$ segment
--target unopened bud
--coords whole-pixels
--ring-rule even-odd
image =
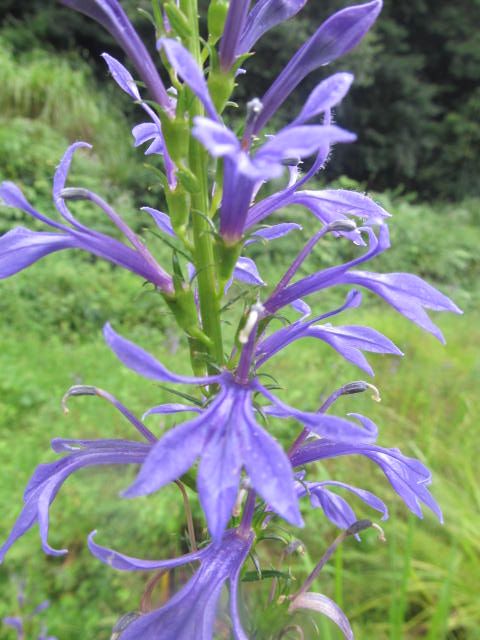
[[[348,219],[340,219],[332,222],[327,225],[327,231],[349,232],[356,231],[357,227],[356,223],[352,220]]]
[[[245,324],[239,333],[239,342],[242,344],[246,344],[259,319],[260,316],[265,310],[263,306],[260,302],[256,302],[251,308]]]

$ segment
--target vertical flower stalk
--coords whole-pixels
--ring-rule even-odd
[[[282,585],[282,597],[274,601],[281,572],[270,589],[270,598],[278,607],[278,637],[291,628],[294,612],[302,607],[330,617],[349,640],[354,636],[345,613],[323,594],[308,591],[337,546],[373,523],[358,515],[349,499],[387,519],[388,507],[376,494],[332,476],[318,480],[315,462],[353,456],[376,464],[410,511],[421,518],[425,506],[441,521],[442,512],[429,490],[432,475],[422,462],[379,444],[379,428],[367,415],[337,412],[337,399],[372,390],[377,401],[380,390],[364,380],[344,380],[319,407],[293,407],[278,397],[269,381],[273,358],[291,343],[310,337],[325,343],[347,362],[369,376],[374,372],[365,354],[404,355],[390,339],[368,326],[341,323],[342,314],[362,304],[361,288],[371,291],[408,319],[443,342],[443,336],[426,311],[462,312],[448,297],[413,274],[366,272],[365,264],[390,248],[388,212],[366,195],[339,189],[308,189],[308,182],[323,168],[334,145],[354,143],[357,135],[334,123],[333,115],[355,79],[346,71],[321,78],[300,111],[285,127],[267,136],[263,130],[301,81],[354,48],[372,27],[382,7],[379,0],[348,7],[329,17],[294,55],[261,99],[250,96],[240,137],[232,128],[229,107],[239,61],[269,29],[298,13],[305,0],[231,0],[227,7],[217,0],[209,8],[209,40],[200,38],[197,0],[164,3],[168,25],[155,1],[154,12],[160,37],[157,43],[162,74],[172,85],[166,89],[154,62],[117,0],[60,0],[63,4],[101,23],[121,45],[157,105],[145,100],[129,70],[107,53],[103,55],[114,81],[149,117],[132,129],[135,147],[148,143],[145,153],[160,161],[159,173],[168,209],[143,208],[171,250],[171,273],[159,264],[154,251],[101,196],[83,188],[65,186],[74,151],[88,145],[79,141],[68,149],[55,174],[52,199],[62,222],[38,212],[11,181],[0,184],[0,199],[50,227],[38,233],[19,226],[0,237],[0,278],[10,277],[56,251],[77,248],[100,257],[151,283],[159,291],[190,348],[193,376],[181,375],[167,369],[154,355],[106,325],[103,339],[122,365],[151,385],[159,383],[186,402],[168,402],[147,408],[142,419],[109,392],[92,385],[77,385],[66,392],[63,405],[80,394],[103,399],[133,427],[132,439],[52,439],[52,447],[59,459],[38,466],[26,488],[23,507],[0,551],[0,562],[19,538],[38,524],[42,550],[55,557],[68,553],[49,544],[50,507],[65,480],[79,469],[107,465],[135,465],[139,473],[121,497],[130,498],[151,494],[174,482],[189,487],[204,512],[204,535],[197,545],[189,506],[187,516],[192,552],[169,560],[142,560],[99,545],[93,532],[87,542],[93,556],[118,571],[172,571],[181,566],[195,565],[191,575],[163,605],[152,610],[150,597],[138,597],[140,613],[122,615],[112,634],[122,640],[213,640],[221,591],[228,586],[231,635],[237,640],[257,637],[259,632],[242,607],[249,582],[240,580],[252,559],[257,579],[262,579],[262,544],[279,520],[292,531],[321,517],[342,531],[333,543],[310,550],[320,560],[302,588],[292,594],[290,581]],[[311,235],[294,260],[267,285],[249,253],[251,245],[267,244],[301,229],[290,206],[301,206],[309,211]],[[351,260],[312,271],[309,256],[332,236],[354,248]],[[86,200],[122,234],[123,242],[85,226],[73,213],[76,200]],[[313,311],[305,299],[323,289],[349,286],[343,305]],[[151,416],[175,416],[175,426],[159,432]],[[301,315],[280,328],[272,321],[287,309]],[[274,218],[278,210],[290,211],[291,220],[279,222]],[[312,157],[311,169],[301,175],[300,162]],[[144,593],[150,596],[157,579],[149,579]],[[279,558],[285,560],[292,546],[287,543]],[[188,384],[188,393],[170,387]],[[277,439],[281,424],[288,437]],[[230,289],[235,280],[240,296]]]

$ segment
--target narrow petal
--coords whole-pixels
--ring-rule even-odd
[[[354,48],[374,23],[382,7],[382,0],[376,0],[365,4],[352,6],[337,12],[324,22],[313,36],[300,48],[274,82],[262,99],[263,109],[255,124],[254,134],[261,130],[290,94],[307,75],[316,69],[331,62]]]
[[[189,51],[182,46],[177,40],[163,38],[158,41],[157,45],[159,49],[163,48],[170,63],[177,74],[188,86],[202,103],[211,119],[218,121],[219,117],[211,99],[205,79],[202,71]]]
[[[149,494],[178,479],[191,467],[202,451],[208,432],[208,411],[198,417],[177,426],[167,432],[153,447],[141,468],[139,473],[134,482],[122,495],[129,498]]]
[[[62,231],[66,230],[65,226],[45,216],[36,210],[27,200],[22,192],[17,185],[9,181],[5,181],[0,184],[0,199],[6,205],[19,209],[50,226],[54,227]]]
[[[112,76],[115,81],[123,91],[129,95],[134,101],[140,101],[141,97],[137,86],[130,72],[117,60],[108,54],[104,53],[100,55],[105,61]]]
[[[70,169],[71,163],[76,150],[82,148],[92,149],[92,146],[86,142],[78,141],[68,147],[59,164],[55,172],[53,184],[53,199],[55,206],[64,219],[80,230],[89,234],[93,232],[82,224],[78,222],[69,210],[65,203],[64,199],[60,194],[65,187]]]
[[[71,441],[74,453],[52,463],[39,465],[35,471],[27,486],[24,496],[24,506],[7,540],[0,549],[0,562],[2,562],[6,553],[14,543],[38,522],[42,544],[45,553],[52,555],[66,554],[66,550],[55,550],[48,544],[49,508],[62,485],[71,474],[83,467],[110,464],[138,464],[144,461],[151,446],[143,443],[118,440],[120,441]]]
[[[234,62],[238,52],[238,46],[247,18],[250,0],[230,0],[222,37],[219,49],[219,56],[221,67],[224,71],[228,71]]]
[[[297,14],[305,5],[307,0],[259,0],[248,15],[236,52],[239,55],[249,52],[257,41],[268,31],[277,25],[287,20]]]
[[[151,215],[160,230],[171,237],[176,237],[175,233],[172,226],[170,216],[165,213],[150,207],[142,207],[141,210],[145,211]]]
[[[60,0],[61,4],[86,15],[99,23],[109,32],[125,51],[135,66],[141,78],[149,90],[152,96],[167,112],[171,113],[173,109],[172,104],[153,61],[146,48],[118,0]]]
[[[294,526],[303,526],[303,521],[300,513],[294,485],[293,471],[289,460],[282,448],[275,439],[257,424],[250,404],[244,404],[243,417],[245,427],[239,435],[241,439],[242,454],[245,467],[254,488],[273,510]]]
[[[205,514],[210,532],[214,540],[220,540],[231,517],[238,493],[242,463],[242,458],[238,455],[239,445],[236,430],[242,428],[240,424],[234,424],[237,420],[233,405],[231,411],[226,411],[227,407],[223,407],[221,412],[217,411],[215,417],[217,424],[209,426],[215,430],[205,444],[199,467],[197,484],[202,507]]]
[[[306,444],[293,454],[291,460],[294,467],[323,459],[348,455],[362,455],[369,458],[381,468],[394,489],[413,513],[419,517],[423,517],[421,503],[423,503],[435,513],[441,522],[443,521],[441,510],[426,487],[431,481],[431,475],[429,471],[419,460],[405,456],[397,449],[388,449],[373,445],[367,445],[361,444],[353,445],[338,443],[333,443],[317,440]]]
[[[236,136],[224,125],[209,118],[201,116],[194,117],[194,125],[192,129],[192,135],[197,138],[213,157],[233,156],[240,152],[240,144]]]
[[[88,544],[90,553],[102,562],[118,570],[125,571],[149,571],[161,569],[169,569],[196,561],[201,560],[204,551],[197,551],[174,559],[166,560],[146,560],[128,556],[109,548],[97,544],[94,540],[97,532],[93,531],[88,538]]]
[[[431,321],[424,308],[440,311],[448,311],[461,314],[461,310],[446,296],[417,276],[405,273],[396,273],[382,274],[363,271],[352,271],[345,274],[342,278],[343,283],[353,283],[369,289],[384,299],[401,314],[425,330],[431,333],[442,342],[445,341],[439,328]]]
[[[123,364],[137,373],[147,378],[164,382],[188,384],[207,384],[218,380],[218,376],[202,377],[183,376],[175,374],[166,369],[162,364],[146,351],[132,342],[122,337],[114,331],[108,322],[103,329],[104,337],[107,344]]]
[[[334,125],[329,126],[315,125],[304,125],[284,129],[275,136],[267,141],[255,155],[255,162],[268,160],[280,162],[281,160],[289,158],[302,158],[310,156],[314,153],[325,143],[345,142],[346,143],[355,141],[356,137],[355,135]]]
[[[255,263],[252,259],[244,257],[240,257],[237,262],[234,270],[233,277],[237,280],[253,286],[265,286],[266,284],[261,277],[258,271],[258,269]]]
[[[244,244],[247,246],[255,242],[256,237],[267,242],[283,237],[296,230],[301,230],[302,226],[296,223],[280,223],[264,228],[260,229],[254,232],[249,240]]]
[[[47,255],[53,252],[69,248],[75,248],[79,245],[74,238],[66,234],[62,234],[43,232],[34,232],[22,227],[17,227],[0,237],[0,279],[9,277],[28,267]]]
[[[290,126],[297,126],[303,124],[314,117],[332,108],[342,101],[349,90],[354,78],[353,74],[342,72],[333,75],[323,81],[311,92],[300,113],[295,120],[291,122]]]
[[[297,192],[292,198],[292,203],[302,205],[308,208],[321,220],[327,224],[344,216],[353,216],[361,218],[367,224],[383,224],[386,218],[390,217],[389,213],[367,196],[358,192],[340,189],[336,190],[332,189],[328,190],[314,191],[305,190]]]

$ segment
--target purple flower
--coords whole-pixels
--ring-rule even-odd
[[[152,96],[167,112],[172,113],[172,104],[156,68],[147,50],[121,6],[117,0],[59,0],[62,4],[86,15],[102,25],[114,38],[124,50],[135,66],[141,78],[149,90]]]
[[[242,237],[252,199],[257,185],[262,182],[280,176],[284,169],[283,162],[290,158],[303,158],[312,155],[323,145],[338,142],[351,142],[356,138],[353,134],[333,125],[326,126],[318,125],[303,125],[285,128],[276,135],[269,139],[252,154],[245,151],[236,136],[222,124],[203,117],[196,117],[192,133],[207,149],[212,157],[224,157],[224,172],[223,195],[220,213],[220,234],[227,244],[236,244]]]
[[[367,457],[378,465],[383,471],[393,488],[412,512],[420,518],[423,518],[421,502],[434,512],[442,523],[443,520],[441,510],[427,488],[431,481],[431,475],[429,471],[419,460],[405,456],[397,448],[383,448],[372,444],[348,445],[330,442],[326,440],[316,440],[307,443],[291,455],[291,462],[294,467],[325,459],[347,455],[361,455]]]
[[[172,560],[156,561],[142,560],[126,556],[114,550],[102,547],[95,543],[93,533],[88,540],[91,553],[106,564],[123,571],[138,571],[168,569],[196,562],[201,564],[191,578],[165,605],[149,613],[142,615],[131,623],[122,634],[122,640],[167,640],[211,640],[213,636],[217,607],[224,586],[228,581],[230,593],[230,611],[233,633],[235,640],[249,640],[242,627],[238,607],[238,585],[241,568],[250,550],[253,540],[253,533],[244,534],[239,530],[230,528],[216,544],[211,544],[203,549]]]
[[[83,147],[91,148],[86,142],[76,142],[68,148],[55,173],[53,188],[53,200],[57,209],[68,225],[56,221],[35,210],[17,186],[10,182],[0,183],[0,198],[7,205],[20,209],[55,230],[55,232],[35,232],[22,227],[17,227],[0,237],[0,278],[6,278],[24,269],[50,253],[69,248],[81,249],[129,270],[154,284],[165,293],[173,293],[173,285],[171,277],[160,267],[143,243],[113,209],[97,195],[85,189],[64,188],[73,155],[76,149]],[[132,248],[113,238],[89,228],[78,221],[71,213],[65,203],[65,199],[88,199],[98,206],[111,220],[133,246]]]
[[[21,617],[19,616],[12,616],[4,617],[2,621],[6,626],[9,626],[15,629],[17,633],[17,640],[25,640],[25,633],[24,620],[30,620],[38,615],[50,606],[48,599],[37,606],[31,613],[26,616]],[[43,625],[42,630],[37,640],[58,640],[55,637],[46,635],[47,633],[45,625]],[[25,604],[25,600],[22,592],[22,597],[18,597],[20,608],[23,609]]]
[[[134,483],[125,493],[127,497],[148,494],[177,479],[191,467],[197,458],[201,459],[198,471],[199,496],[213,539],[220,539],[231,515],[238,492],[242,469],[248,474],[251,485],[272,509],[286,520],[298,526],[302,524],[294,488],[293,474],[288,458],[278,443],[257,422],[258,413],[254,404],[254,395],[259,394],[273,404],[275,415],[282,418],[293,417],[319,435],[340,442],[373,442],[377,433],[375,425],[365,417],[355,415],[360,424],[335,416],[300,411],[284,403],[273,395],[254,378],[246,381],[228,372],[204,378],[179,376],[169,371],[147,352],[117,334],[107,325],[104,332],[107,343],[117,356],[126,366],[149,379],[187,384],[219,385],[220,391],[202,410],[198,416],[171,429],[152,447]],[[163,406],[149,410],[147,414],[163,413]]]

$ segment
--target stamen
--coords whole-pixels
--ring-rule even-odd
[[[364,383],[366,384],[368,388],[372,389],[374,393],[373,392],[372,399],[376,402],[381,402],[381,397],[379,389],[377,387],[370,383]]]
[[[378,540],[384,543],[387,541],[383,528],[378,524],[374,522],[371,525],[371,527],[376,529],[379,533]]]
[[[129,612],[121,617],[114,626],[112,630],[112,634],[110,640],[119,640],[124,632],[130,624],[139,618],[141,614],[137,612]]]
[[[327,226],[328,231],[335,231],[350,232],[356,230],[357,228],[355,221],[348,219],[340,219],[331,222]]]
[[[265,311],[264,306],[260,302],[256,302],[251,308],[245,324],[239,333],[238,339],[241,344],[246,344],[259,319],[261,314]]]
[[[66,415],[70,412],[67,403],[68,399],[72,396],[81,396],[85,395],[94,396],[98,395],[98,390],[96,387],[87,385],[76,385],[69,388],[62,398],[61,402],[61,406],[64,414]]]
[[[248,102],[246,106],[247,110],[246,121],[246,127],[251,126],[259,116],[263,109],[263,103],[258,98],[254,98]]]

